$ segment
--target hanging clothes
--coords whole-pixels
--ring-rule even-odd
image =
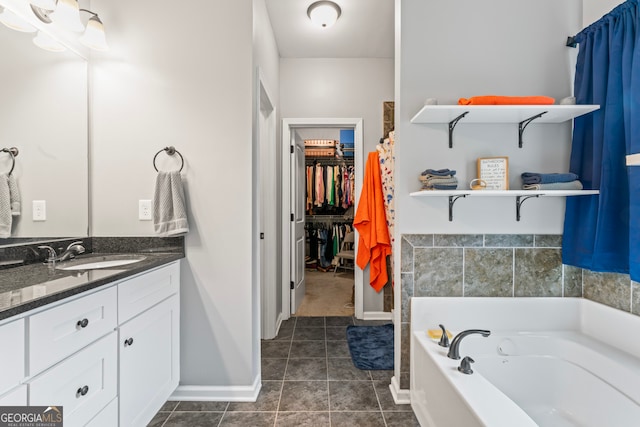
[[[394,164],[395,160],[394,151],[394,132],[390,132],[389,137],[385,139],[376,147],[378,152],[380,165],[382,189],[383,193],[387,223],[391,243],[393,246],[394,238],[395,206],[394,197]]]
[[[388,280],[386,257],[391,254],[391,245],[385,212],[384,198],[382,188],[379,157],[377,152],[372,152],[368,154],[363,185],[354,221],[354,227],[359,231],[359,242],[356,260],[359,268],[364,269],[368,263],[370,267],[370,285],[378,292],[384,287]]]

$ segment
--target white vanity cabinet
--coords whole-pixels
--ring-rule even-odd
[[[14,388],[20,385],[26,375],[25,368],[25,326],[24,319],[20,319],[0,326],[0,365],[2,374],[0,376],[0,396],[4,395]],[[4,400],[0,397],[0,403]]]
[[[101,290],[75,296],[23,314],[0,325],[0,405],[62,406],[65,427],[86,426],[95,427],[146,426],[179,384],[179,261],[175,261],[130,278],[102,286]]]
[[[26,384],[21,386],[17,387],[12,390],[4,395],[0,396],[0,406],[23,406],[27,405],[27,388]]]
[[[177,264],[122,283],[118,285],[119,302],[118,307],[120,319],[118,348],[120,364],[119,378],[120,426],[144,426],[152,419],[178,385],[179,379],[179,270]]]

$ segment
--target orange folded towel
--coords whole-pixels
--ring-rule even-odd
[[[459,105],[547,105],[554,104],[555,99],[547,96],[525,96],[519,97],[486,95],[488,96],[477,96],[469,98],[461,98],[457,101]]]

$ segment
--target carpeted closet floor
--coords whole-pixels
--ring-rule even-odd
[[[337,274],[334,276],[333,271],[325,272],[310,270],[305,270],[305,281],[306,289],[305,296],[295,316],[303,317],[314,316],[352,316],[354,313],[353,294],[354,286],[354,271],[339,269]]]

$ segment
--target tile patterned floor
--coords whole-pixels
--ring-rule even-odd
[[[167,402],[150,423],[148,427],[208,427],[212,426],[273,427],[413,427],[419,425],[409,405],[395,405],[388,386],[394,371],[362,371],[354,367],[351,360],[346,339],[346,326],[350,324],[376,324],[347,317],[302,317],[290,319],[283,324],[276,339],[262,341],[262,389],[256,402],[245,403],[235,402]]]

